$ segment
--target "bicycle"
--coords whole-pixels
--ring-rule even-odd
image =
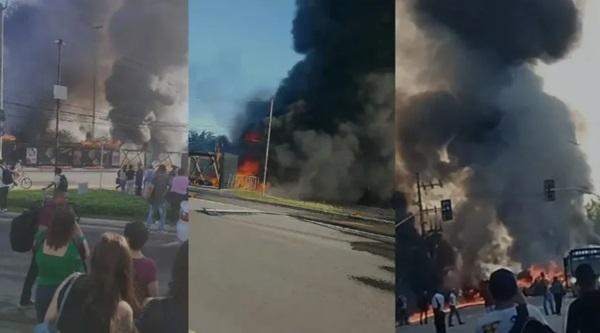
[[[32,186],[32,181],[29,177],[22,175],[18,177],[20,178],[15,179],[15,181],[16,185],[13,184],[13,188],[15,186],[19,186],[26,190],[31,188]]]

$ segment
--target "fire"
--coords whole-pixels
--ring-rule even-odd
[[[466,291],[464,296],[458,299],[457,309],[470,308],[468,307],[480,306],[485,304],[484,300],[479,291],[473,289]],[[409,324],[419,323],[419,313],[417,312],[409,317]],[[433,317],[433,310],[430,306],[426,314],[427,318]],[[449,307],[445,304],[444,312],[449,313]]]
[[[260,170],[260,162],[252,160],[246,160],[239,166],[236,174],[234,188],[247,190],[252,191],[257,191],[262,192],[264,188],[265,190],[268,189],[269,185],[267,182],[266,189],[263,184],[260,180],[259,174]]]
[[[256,132],[249,132],[244,136],[244,140],[248,142],[257,143],[261,142],[260,141],[260,135]]]
[[[242,176],[258,176],[260,165],[259,161],[246,160],[239,166],[237,171],[237,175]]]
[[[539,265],[534,265],[530,266],[527,270],[518,275],[518,286],[521,288],[529,288],[540,278],[543,273],[548,281],[552,281],[554,277],[558,277],[560,281],[564,279],[564,273],[560,266],[554,261],[550,261],[546,267]]]

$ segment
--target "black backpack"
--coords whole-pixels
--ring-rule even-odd
[[[60,175],[60,179],[59,183],[57,187],[57,190],[64,192],[67,192],[68,190],[68,181],[65,175]]]
[[[2,175],[2,182],[6,185],[10,185],[14,183],[14,181],[12,173],[9,169],[5,168],[3,168]]]
[[[520,304],[516,306],[517,316],[514,324],[509,333],[556,333],[550,327],[535,319],[529,316],[529,313],[526,304]]]
[[[33,246],[34,238],[37,231],[37,224],[39,209],[35,208],[30,209],[25,211],[20,215],[14,218],[11,223],[10,234],[9,233],[11,247],[14,251],[23,253],[31,250]]]

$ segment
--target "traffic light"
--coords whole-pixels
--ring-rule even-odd
[[[441,208],[442,220],[444,221],[448,221],[453,220],[453,217],[452,204],[450,199],[446,199],[441,201]]]
[[[547,179],[549,180],[544,180],[544,197],[545,201],[555,201],[556,198],[555,193],[555,181],[551,179]]]

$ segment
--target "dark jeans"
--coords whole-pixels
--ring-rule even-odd
[[[6,209],[7,207],[7,199],[9,188],[9,187],[5,186],[7,187],[0,187],[0,209]]]
[[[53,297],[57,287],[46,287],[38,285],[36,289],[36,296],[35,303],[36,315],[38,323],[43,323],[45,315]]]
[[[445,317],[445,313],[443,311],[439,310],[434,310],[434,324],[436,329],[436,333],[446,333]]]
[[[142,184],[136,184],[136,190],[135,192],[137,196],[141,196],[142,194]]]
[[[419,321],[422,326],[422,324],[426,324],[428,323],[427,310],[428,309],[423,310],[422,308],[419,313]]]
[[[31,301],[32,291],[34,283],[38,273],[37,265],[35,259],[35,251],[32,251],[32,257],[31,261],[24,283],[22,291],[20,300],[20,304],[24,304]]]
[[[453,325],[453,320],[452,322],[453,316],[456,316],[458,320],[459,324],[461,324],[463,323],[461,319],[460,314],[457,309],[456,306],[450,306],[450,311],[448,319],[448,325],[451,326]]]
[[[561,313],[562,304],[563,296],[562,294],[553,294],[555,302],[555,314],[560,315]]]

